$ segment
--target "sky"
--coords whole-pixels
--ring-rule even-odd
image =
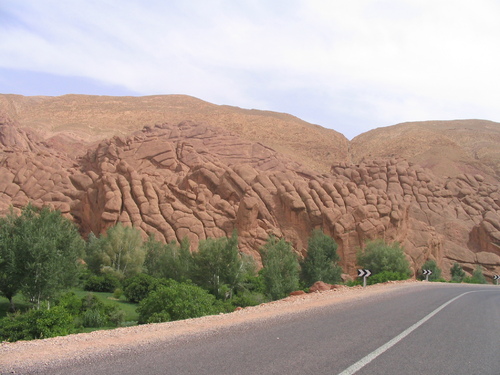
[[[212,103],[289,113],[306,121],[336,130],[350,139],[371,129],[411,121],[469,119],[473,118],[500,121],[500,1],[492,0],[152,0],[0,0],[0,93],[9,94],[54,96],[72,94],[140,96],[164,94],[186,94]]]

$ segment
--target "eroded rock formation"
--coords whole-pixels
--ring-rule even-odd
[[[229,236],[235,228],[239,232],[240,249],[260,259],[258,250],[271,233],[292,242],[297,252],[304,254],[311,229],[320,227],[337,241],[344,271],[354,275],[356,251],[368,239],[382,238],[402,242],[415,272],[428,259],[435,259],[446,275],[454,261],[461,263],[466,271],[471,272],[477,264],[483,265],[488,276],[500,272],[500,190],[497,184],[491,184],[480,175],[463,174],[446,178],[437,177],[431,171],[398,157],[362,161],[356,164],[344,162],[333,164],[329,173],[318,173],[260,143],[251,142],[219,129],[190,122],[149,126],[131,135],[107,139],[89,148],[83,156],[75,158],[55,148],[34,133],[28,133],[4,116],[0,123],[0,214],[6,214],[10,205],[19,208],[31,201],[37,205],[49,204],[74,220],[80,227],[83,234],[102,232],[119,221],[140,228],[144,235],[152,233],[160,240],[171,241],[189,237],[194,250],[200,240],[210,237]]]

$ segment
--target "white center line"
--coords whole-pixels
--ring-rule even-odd
[[[365,366],[377,357],[395,345],[404,338],[443,309],[448,305],[464,295],[471,293],[476,291],[470,291],[462,294],[450,300],[439,307],[430,313],[422,319],[404,331],[403,332],[375,350],[339,374],[340,375],[352,375]]]

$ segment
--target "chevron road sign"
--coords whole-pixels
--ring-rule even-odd
[[[422,270],[423,275],[427,276],[426,277],[426,281],[428,281],[429,276],[432,274],[432,270]]]
[[[363,287],[366,287],[366,278],[370,276],[371,275],[371,271],[367,269],[358,269],[358,277],[363,277]]]
[[[371,271],[366,269],[358,269],[358,277],[367,277],[371,275]]]
[[[496,285],[498,285],[500,277],[500,275],[494,275],[493,278],[496,282]]]

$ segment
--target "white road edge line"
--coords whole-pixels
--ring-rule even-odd
[[[357,362],[352,365],[348,368],[338,375],[352,375],[365,366],[377,357],[395,345],[404,338],[435,315],[440,311],[453,302],[463,296],[470,293],[476,292],[478,291],[469,291],[455,297],[442,305],[433,311],[416,323],[404,331],[400,334],[389,341]]]

